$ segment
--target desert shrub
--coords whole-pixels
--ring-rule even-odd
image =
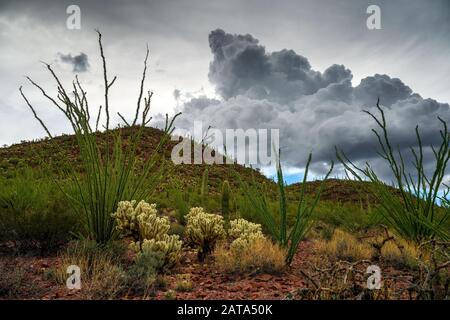
[[[123,291],[125,287],[125,274],[123,268],[115,263],[109,258],[98,258],[93,261],[92,267],[89,278],[84,280],[85,292],[86,299],[117,299]]]
[[[177,277],[175,286],[175,290],[179,292],[185,292],[192,291],[193,285],[191,279],[191,275],[189,274],[178,274]]]
[[[126,272],[126,282],[129,287],[138,292],[142,292],[146,296],[152,293],[152,292],[155,287],[158,272],[164,266],[163,255],[160,253],[147,250],[137,256],[134,262]]]
[[[181,257],[182,240],[179,240],[179,235],[172,235],[164,234],[158,238],[150,239],[145,239],[141,242],[135,242],[130,244],[131,248],[137,252],[137,257],[144,253],[149,252],[156,252],[162,255],[162,270],[166,270],[171,268],[176,265],[179,261]]]
[[[224,221],[222,216],[204,212],[203,208],[194,206],[186,217],[187,223],[185,231],[188,242],[198,248],[198,256],[201,261],[213,250],[217,242],[225,237]]]
[[[45,253],[53,251],[70,240],[72,234],[80,230],[79,220],[75,213],[67,203],[65,196],[52,181],[41,176],[40,172],[28,168],[11,178],[0,178],[0,241],[13,241],[19,251],[31,250]]]
[[[218,246],[214,252],[215,264],[219,270],[226,272],[258,272],[274,274],[282,272],[285,267],[286,251],[277,244],[275,244],[270,240],[262,236],[256,236],[258,237],[247,239],[247,240],[240,238],[234,241],[228,249],[225,244]]]
[[[239,217],[262,225],[264,233],[271,233],[265,225],[263,219],[258,213],[254,206],[252,205],[251,200],[246,197],[242,195],[237,195],[236,198],[236,204],[238,216]],[[269,210],[273,210],[273,212],[276,212],[276,208],[274,208],[270,207],[271,203],[269,200],[267,204],[269,206]]]
[[[419,253],[417,245],[408,242],[404,240],[398,240],[394,241],[388,241],[382,246],[381,251],[381,257],[384,262],[399,268],[406,267],[412,269],[417,269],[417,260],[419,257]]]
[[[112,299],[117,298],[124,288],[125,282],[125,273],[118,261],[119,259],[115,255],[115,249],[111,249],[106,246],[99,246],[95,241],[89,240],[83,240],[72,243],[61,255],[61,266],[56,270],[56,275],[58,282],[65,285],[68,275],[66,272],[68,266],[73,265],[80,267],[81,271],[81,295],[88,299]]]
[[[351,262],[362,260],[370,260],[373,255],[373,250],[370,244],[359,241],[352,235],[346,232],[339,229],[336,229],[330,241],[319,241],[317,244],[318,250],[324,253],[328,256],[334,260],[343,260]]]
[[[173,190],[174,198],[174,204],[176,212],[176,217],[178,222],[183,225],[185,224],[185,216],[188,214],[189,210],[189,205],[187,197],[181,193],[178,189]]]
[[[306,237],[310,239],[316,239],[331,240],[332,237],[335,229],[336,229],[334,226],[320,222],[317,222],[311,229],[307,234]]]
[[[417,261],[418,265],[418,273],[413,277],[410,289],[416,293],[416,298],[422,300],[450,300],[450,242],[444,242],[435,240],[431,240],[418,245],[419,257]]]
[[[380,223],[380,217],[375,213],[377,211],[365,209],[353,204],[344,204],[333,202],[324,202],[319,203],[316,210],[315,220],[323,222],[330,225],[352,233],[364,232],[376,226]]]

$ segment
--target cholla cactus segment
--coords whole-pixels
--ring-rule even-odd
[[[176,265],[179,261],[181,257],[182,240],[181,242],[178,235],[169,235],[165,234],[157,239],[145,239],[141,242],[135,242],[130,244],[130,247],[137,252],[138,255],[149,251],[162,253],[164,257],[163,268],[167,269],[171,268]]]
[[[148,214],[144,212],[139,214],[137,218],[141,239],[159,239],[165,235],[169,231],[170,227],[170,220],[166,217],[157,217],[156,213],[152,214]]]
[[[116,223],[116,228],[122,236],[133,236],[136,240],[138,237],[139,229],[137,220],[137,216],[135,212],[134,206],[136,202],[135,200],[131,201],[119,201],[117,211],[111,215],[115,219]]]
[[[259,236],[259,235],[262,236],[262,228],[260,224],[253,223],[248,221],[244,219],[236,219],[231,221],[230,222],[230,227],[228,231],[229,236],[234,239],[242,238],[246,238],[255,234]]]
[[[234,239],[230,246],[230,249],[235,252],[246,250],[251,246],[253,242],[260,240],[264,240],[265,238],[262,232],[262,228],[260,224],[253,223],[248,221],[244,219],[236,219],[231,221],[230,222],[230,227],[228,231],[229,236]]]
[[[254,232],[256,233],[251,233],[237,238],[231,243],[230,248],[233,252],[238,252],[243,250],[247,250],[251,245],[254,242],[260,240],[264,240],[265,236],[260,232]]]
[[[200,213],[205,213],[204,209],[201,207],[192,207],[189,212],[186,216],[186,219],[189,219],[189,217],[192,217]]]
[[[205,255],[211,252],[217,241],[225,237],[224,222],[223,217],[219,215],[207,213],[201,208],[192,208],[187,216],[186,215],[187,223],[185,233],[189,242],[199,248],[199,258],[202,260]]]
[[[116,219],[116,229],[124,236],[133,236],[134,240],[158,238],[169,231],[170,223],[167,217],[158,217],[157,214],[156,204],[150,204],[142,200],[135,206],[136,200],[132,201],[122,201],[118,203],[118,208],[116,212],[112,214],[112,217]]]

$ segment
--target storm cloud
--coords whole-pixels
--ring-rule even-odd
[[[203,120],[205,128],[210,125],[218,129],[235,128],[271,128],[280,129],[280,145],[283,151],[283,160],[288,166],[303,167],[308,153],[313,152],[313,168],[317,174],[323,173],[327,164],[334,159],[335,145],[345,151],[350,158],[356,161],[371,160],[383,172],[380,162],[377,158],[377,149],[376,140],[370,129],[376,128],[375,122],[362,110],[368,110],[376,114],[375,106],[378,98],[385,111],[393,143],[404,152],[417,145],[414,129],[417,123],[420,127],[424,144],[438,144],[440,126],[437,116],[450,121],[450,109],[449,104],[422,97],[401,80],[384,74],[376,74],[363,78],[357,86],[352,85],[352,72],[343,65],[333,64],[322,72],[314,70],[307,58],[289,49],[270,52],[251,34],[230,34],[218,28],[209,34],[209,45],[213,56],[209,71],[209,79],[216,89],[219,99],[203,96],[192,99],[178,108],[184,113],[176,126],[190,129],[194,120]]]
[[[59,56],[60,60],[65,63],[71,64],[73,68],[72,72],[87,72],[90,66],[88,61],[88,57],[85,53],[81,53],[78,55],[72,56],[72,54],[61,54],[60,52]]]

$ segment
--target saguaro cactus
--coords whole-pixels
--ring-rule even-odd
[[[229,219],[230,209],[230,202],[231,190],[229,182],[226,179],[223,183],[222,188],[222,214],[227,220]]]
[[[208,177],[209,173],[208,172],[208,168],[206,168],[203,173],[202,177],[200,193],[202,200],[203,201],[204,201],[206,196],[208,193]]]

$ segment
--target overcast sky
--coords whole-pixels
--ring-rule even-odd
[[[301,167],[308,151],[316,153],[316,172],[321,172],[320,165],[331,157],[334,145],[341,145],[358,160],[374,158],[374,150],[369,130],[374,124],[359,111],[374,105],[377,95],[391,114],[393,130],[403,148],[414,143],[411,129],[419,122],[429,142],[434,142],[437,114],[450,121],[450,0],[335,1],[331,0],[269,0],[223,1],[212,0],[106,1],[0,1],[0,145],[9,144],[45,136],[44,132],[33,118],[19,94],[18,87],[23,84],[27,95],[54,132],[69,132],[63,119],[23,78],[29,75],[51,92],[56,87],[39,61],[50,62],[68,85],[76,73],[88,91],[91,106],[101,104],[103,91],[95,28],[102,31],[110,76],[118,75],[118,80],[111,90],[111,107],[130,118],[136,101],[146,44],[150,47],[150,71],[148,87],[155,91],[152,107],[154,113],[172,113],[176,109],[185,111],[179,125],[187,128],[193,120],[200,118],[220,128],[237,126],[244,128],[279,128],[281,132],[281,145],[286,148],[286,161],[289,166]],[[81,30],[66,29],[66,7],[76,3],[81,9]],[[368,30],[366,9],[372,3],[381,7],[381,30]],[[179,98],[175,99],[175,89]]]

